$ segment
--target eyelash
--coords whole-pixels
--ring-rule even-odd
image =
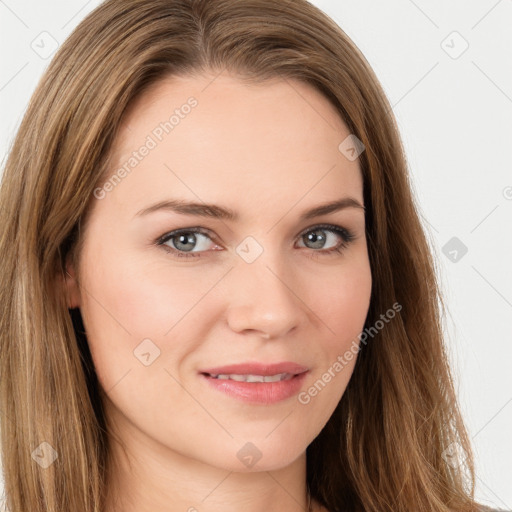
[[[337,254],[341,254],[356,237],[354,233],[347,229],[342,227],[328,224],[322,224],[313,226],[304,231],[299,235],[299,239],[309,233],[318,230],[323,230],[332,232],[339,236],[342,240],[338,246],[325,250],[320,250],[311,249],[313,258],[319,255],[333,256]],[[182,228],[168,233],[158,238],[155,242],[156,246],[161,246],[165,251],[179,258],[194,258],[201,257],[201,253],[206,251],[192,252],[184,252],[165,245],[165,243],[183,233],[194,234],[198,233],[208,237],[215,243],[212,239],[208,230],[198,227],[191,228]]]

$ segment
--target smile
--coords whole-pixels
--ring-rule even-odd
[[[209,376],[216,379],[223,380],[231,380],[241,382],[247,382],[251,383],[260,382],[276,382],[285,380],[289,380],[294,377],[294,374],[286,373],[280,373],[280,374],[264,376],[263,375],[245,374],[206,374]]]

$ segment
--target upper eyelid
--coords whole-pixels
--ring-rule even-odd
[[[161,236],[157,239],[157,243],[163,243],[169,239],[182,233],[186,233],[190,232],[202,234],[209,237],[213,240],[215,236],[211,237],[211,231],[205,228],[198,227],[194,227],[184,228],[179,228],[175,230],[170,231]]]
[[[338,226],[334,224],[326,223],[318,223],[320,224],[315,224],[301,231],[298,235],[299,236],[310,231],[317,229],[321,229],[346,232],[347,234],[351,233],[351,230],[342,226]]]

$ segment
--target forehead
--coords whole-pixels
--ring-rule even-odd
[[[288,79],[277,79],[257,84],[248,84],[233,76],[222,74],[217,76],[171,77],[156,83],[131,105],[124,118],[111,153],[110,174],[123,167],[129,171],[111,194],[126,207],[124,198],[134,204],[132,209],[143,207],[151,199],[163,199],[163,194],[226,204],[235,201],[250,204],[252,198],[265,198],[279,202],[294,203],[302,197],[320,195],[335,200],[345,191],[362,201],[362,179],[358,162],[348,160],[337,147],[350,133],[333,105],[311,85]]]

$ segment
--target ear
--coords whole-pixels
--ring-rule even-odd
[[[80,307],[81,303],[81,297],[79,285],[77,279],[77,274],[73,264],[72,259],[69,253],[66,259],[65,280],[64,284],[67,301],[68,309],[72,309]]]

